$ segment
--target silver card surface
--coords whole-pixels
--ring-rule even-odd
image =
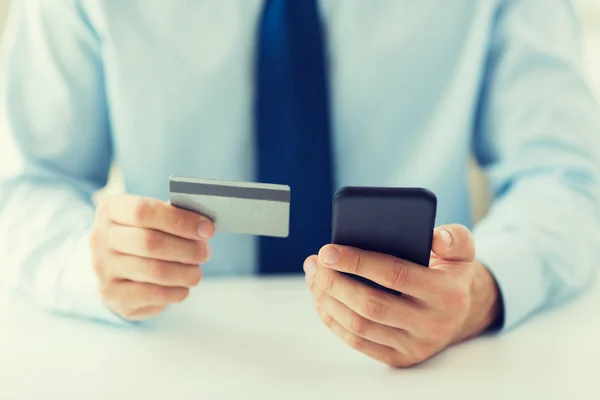
[[[262,236],[285,237],[289,236],[290,200],[290,187],[285,185],[279,185],[191,178],[170,176],[170,201],[172,205],[204,215],[214,221],[216,230],[229,232]]]

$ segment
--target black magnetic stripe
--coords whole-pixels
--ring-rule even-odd
[[[258,188],[241,187],[196,183],[176,181],[170,181],[170,191],[174,193],[196,195],[203,195],[225,197],[282,202],[290,203],[290,190],[285,190]]]

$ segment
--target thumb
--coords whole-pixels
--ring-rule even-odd
[[[439,258],[454,261],[473,261],[475,257],[474,241],[471,233],[468,228],[461,225],[453,224],[451,225],[445,225],[435,228],[432,246],[432,250]]]

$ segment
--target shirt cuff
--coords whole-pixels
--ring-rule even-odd
[[[54,300],[53,309],[62,314],[118,325],[130,325],[134,324],[123,319],[106,307],[99,294],[97,278],[92,266],[92,261],[88,232],[76,241],[73,251],[69,254],[65,254],[64,260],[69,260],[64,265],[56,280],[54,290]],[[65,246],[72,250],[72,246]]]
[[[518,235],[500,234],[493,237],[479,238],[475,235],[476,249],[476,258],[485,265],[494,277],[499,288],[503,306],[503,317],[496,329],[506,331],[518,325],[532,315],[542,306],[544,297],[544,288],[539,269],[539,261],[532,251]]]

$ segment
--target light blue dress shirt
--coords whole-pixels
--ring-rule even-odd
[[[319,3],[327,27],[333,102],[334,147],[337,164],[336,185],[423,186],[437,193],[439,200],[438,224],[461,223],[475,229],[477,256],[491,269],[503,294],[506,328],[510,328],[535,312],[561,304],[583,290],[596,271],[600,234],[600,113],[582,69],[579,25],[572,5],[567,0],[387,0],[368,1],[324,0]],[[167,1],[129,0],[14,0],[3,44],[2,62],[0,158],[0,280],[3,285],[22,292],[48,310],[106,320],[116,320],[98,298],[86,237],[94,219],[93,192],[105,184],[111,163],[115,160],[123,171],[127,192],[167,200],[169,174],[232,180],[253,180],[252,111],[254,38],[262,0]],[[206,275],[251,274],[256,269],[255,237],[219,234],[212,241],[214,258],[205,268]],[[494,203],[486,219],[473,228],[467,173],[471,152],[491,178]]]

